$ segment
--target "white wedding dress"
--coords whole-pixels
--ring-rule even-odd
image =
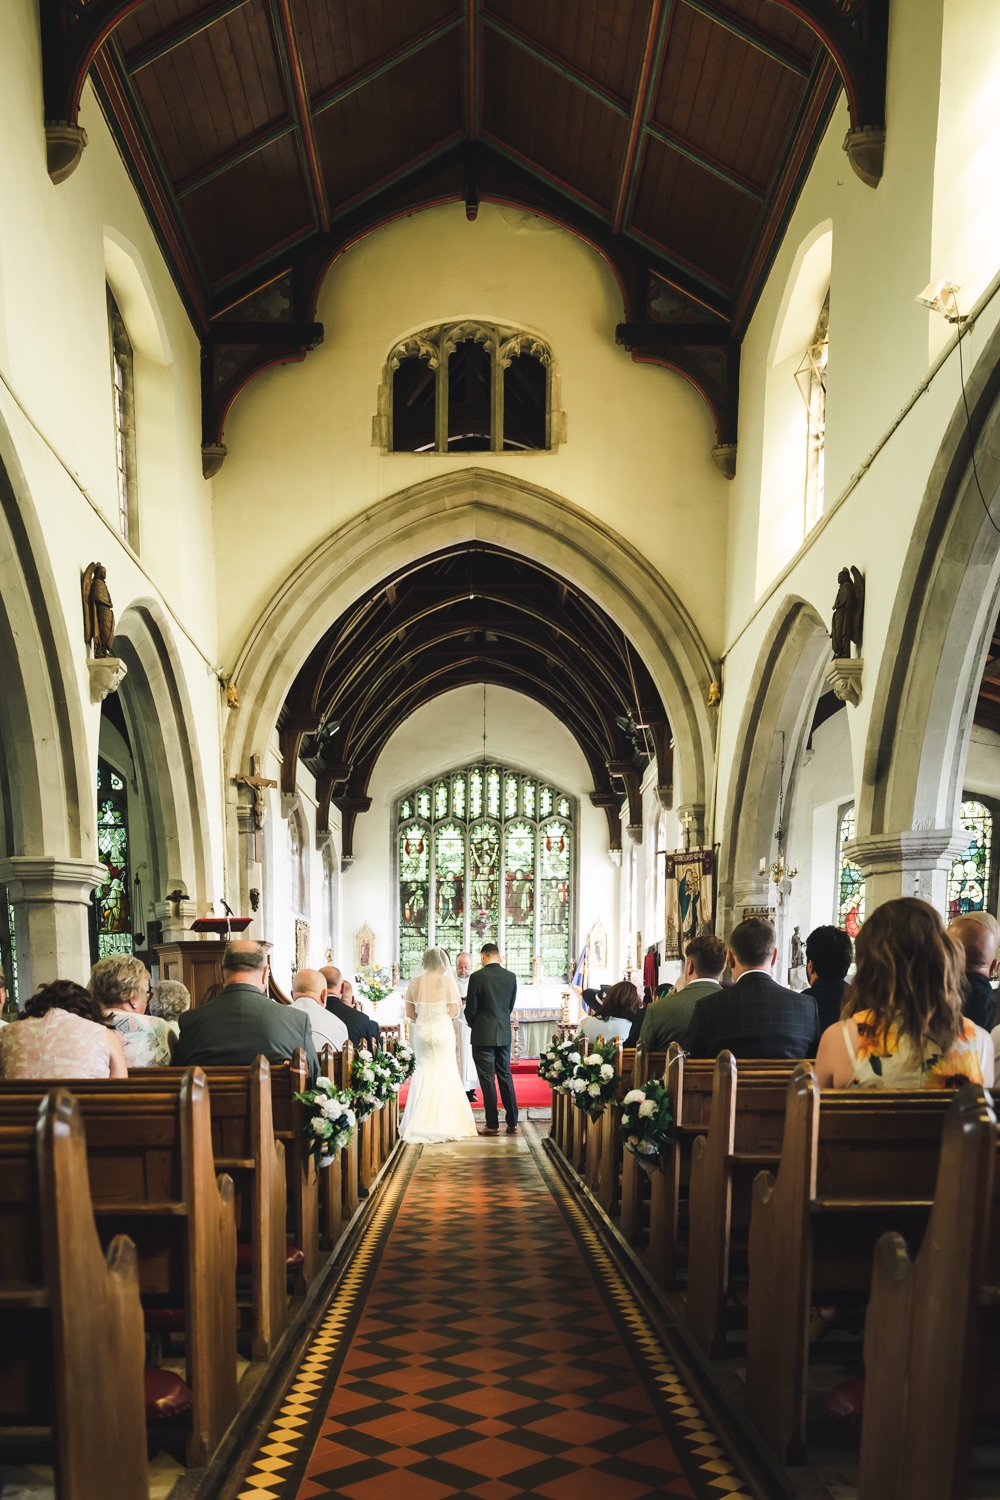
[[[450,973],[428,970],[411,980],[406,993],[406,1013],[411,1022],[411,1036],[416,1062],[399,1134],[408,1143],[431,1144],[476,1137],[477,1127],[458,1068],[454,1019],[461,1012],[461,1002],[455,978]]]

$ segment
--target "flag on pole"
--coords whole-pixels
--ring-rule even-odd
[[[571,982],[571,989],[581,994],[584,989],[589,987],[590,949],[590,941],[588,937],[576,966]]]

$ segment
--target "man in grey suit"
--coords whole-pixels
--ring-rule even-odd
[[[510,1068],[511,1016],[516,1000],[517,983],[515,975],[500,964],[497,944],[487,943],[481,949],[481,969],[470,976],[465,1008],[465,1019],[471,1030],[472,1053],[482,1092],[486,1124],[481,1134],[492,1136],[499,1134],[499,1118],[496,1091],[497,1083],[505,1111],[507,1134],[517,1134],[518,1109]]]
[[[272,1061],[291,1060],[296,1047],[306,1052],[311,1085],[318,1076],[318,1062],[309,1017],[300,1010],[271,1000],[267,995],[268,955],[264,945],[243,939],[228,943],[222,961],[224,988],[212,1001],[185,1012],[179,1020],[180,1033],[173,1059],[174,1066],[251,1064],[260,1053]]]

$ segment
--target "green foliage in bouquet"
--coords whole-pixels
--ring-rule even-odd
[[[602,1114],[607,1106],[617,1095],[619,1077],[615,1064],[618,1053],[617,1045],[614,1041],[592,1043],[586,1038],[580,1038],[584,1048],[583,1056],[575,1067],[567,1088],[576,1106],[596,1119]]]
[[[635,1156],[643,1166],[654,1170],[660,1167],[663,1154],[671,1142],[673,1121],[668,1092],[662,1080],[657,1078],[648,1080],[642,1087],[629,1090],[623,1101],[620,1122],[620,1132],[625,1148]]]
[[[364,974],[355,976],[355,988],[375,1006],[392,994],[395,988],[390,971],[384,967],[370,970]]]
[[[568,1084],[573,1075],[574,1068],[579,1064],[588,1044],[584,1037],[563,1038],[556,1032],[547,1050],[540,1058],[538,1072],[540,1077],[558,1091],[565,1093],[569,1092]]]
[[[355,1051],[352,1062],[349,1086],[353,1108],[359,1123],[368,1118],[381,1104],[378,1079],[373,1054],[362,1046]]]
[[[304,1130],[310,1149],[318,1167],[327,1167],[344,1148],[350,1144],[356,1125],[356,1117],[351,1096],[346,1092],[337,1089],[333,1082],[326,1078],[320,1078],[315,1088],[296,1094],[295,1098],[306,1107],[306,1122]]]

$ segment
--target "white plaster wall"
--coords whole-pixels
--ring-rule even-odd
[[[369,787],[373,807],[356,820],[354,836],[354,862],[345,873],[342,886],[343,909],[341,967],[353,968],[355,934],[367,922],[375,936],[375,957],[381,964],[395,961],[396,895],[393,876],[393,802],[400,794],[439,772],[481,759],[483,736],[483,688],[471,686],[451,691],[418,710],[407,723],[391,737],[377,763]],[[588,799],[593,783],[585,760],[571,735],[551,712],[526,697],[504,688],[488,687],[487,692],[487,743],[489,758],[537,774],[578,799],[578,848],[575,949],[580,949],[592,925],[600,919],[609,933],[608,970],[617,972],[619,960],[615,938],[618,874],[608,856],[608,823],[603,810],[593,808]]]
[[[219,759],[220,686],[214,673],[216,612],[210,488],[201,477],[199,344],[91,91],[86,87],[80,117],[90,139],[77,173],[57,189],[46,173],[37,7],[28,0],[12,0],[4,9],[0,78],[0,413],[9,428],[42,524],[57,588],[47,607],[62,611],[76,653],[70,671],[85,707],[89,754],[96,772],[100,712],[91,702],[79,603],[81,571],[93,559],[103,560],[119,620],[130,603],[149,598],[162,602],[170,623],[176,668],[189,697],[205,784],[201,791],[210,842],[211,894],[224,888]],[[118,536],[110,362],[105,291],[105,238],[109,233],[117,246],[119,283],[123,245],[134,251],[151,314],[134,320],[137,332],[136,405],[140,556],[135,555]]]
[[[217,532],[220,539],[238,527],[255,537],[255,557],[265,563],[251,577],[219,571],[221,650],[230,661],[278,582],[331,530],[391,494],[460,465],[493,468],[549,489],[591,512],[636,545],[679,592],[714,654],[721,641],[727,485],[709,460],[715,433],[705,404],[686,380],[662,369],[637,363],[613,341],[623,310],[617,283],[603,259],[568,232],[514,209],[484,203],[474,225],[467,222],[461,205],[442,206],[394,222],[362,239],[335,262],[324,284],[316,313],[326,329],[326,341],[301,364],[262,374],[239,398],[226,423],[229,456],[215,483]],[[382,454],[370,441],[380,379],[388,349],[409,331],[460,317],[481,317],[539,332],[553,348],[557,405],[566,412],[567,440],[553,452],[530,454]]]
[[[965,790],[1000,799],[1000,734],[979,726],[974,726],[972,730],[963,786]]]

